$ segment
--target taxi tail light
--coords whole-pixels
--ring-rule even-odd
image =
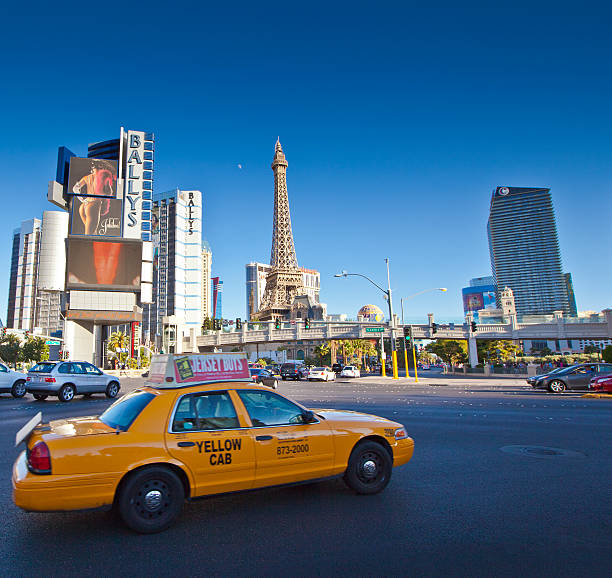
[[[395,430],[395,439],[397,440],[404,439],[408,437],[406,430],[404,427]]]
[[[27,460],[30,471],[37,474],[51,474],[51,461],[49,449],[46,443],[41,441],[36,443],[28,453]]]
[[[45,382],[50,383],[54,383],[56,381],[54,377],[46,377],[45,380]]]

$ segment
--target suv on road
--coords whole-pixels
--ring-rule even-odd
[[[4,364],[0,362],[0,393],[11,393],[16,398],[20,398],[24,396],[26,392],[26,380],[27,376],[23,373],[12,370]]]
[[[295,380],[300,380],[299,369],[300,365],[293,363],[285,363],[281,365],[280,373],[282,380],[292,379]]]
[[[95,393],[105,393],[108,398],[115,398],[120,390],[120,383],[117,377],[104,373],[91,363],[79,361],[66,361],[58,362],[44,361],[37,364],[28,371],[26,387],[28,393],[32,393],[36,400],[44,400],[50,395],[57,396],[60,401],[67,402],[71,401],[75,395],[83,395],[87,397]]]

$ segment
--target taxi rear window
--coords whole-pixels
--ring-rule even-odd
[[[99,419],[108,426],[122,431],[126,431],[146,406],[156,395],[146,392],[137,390],[124,396],[112,405],[104,412],[100,415]]]

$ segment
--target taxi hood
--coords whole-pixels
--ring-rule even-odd
[[[397,422],[378,416],[354,411],[346,410],[322,409],[312,409],[311,411],[329,421],[334,422],[341,422],[351,421],[355,422],[366,421],[369,423],[392,424],[396,424]],[[396,425],[400,427],[401,423]]]

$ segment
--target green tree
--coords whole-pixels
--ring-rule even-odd
[[[129,348],[130,343],[130,339],[124,332],[119,331],[112,333],[108,340],[107,349],[122,363],[126,363],[129,353],[125,351],[118,351],[116,350]]]
[[[520,352],[520,347],[515,344],[510,340],[494,340],[492,341],[485,341],[477,342],[479,360],[497,364],[501,364],[515,359]]]
[[[323,342],[315,347],[314,353],[318,365],[329,365],[331,362],[330,350],[330,346],[328,342]]]
[[[0,358],[7,363],[15,366],[20,357],[21,351],[21,342],[18,336],[12,334],[8,334],[0,339]]]
[[[608,363],[612,363],[612,345],[607,345],[604,349],[602,353],[602,357],[604,361]]]
[[[40,337],[29,337],[21,347],[20,358],[22,361],[29,362],[38,362],[49,359],[49,348],[44,339]]]
[[[584,354],[596,354],[600,352],[600,348],[595,345],[586,345],[584,348]]]
[[[468,359],[467,348],[467,344],[465,341],[449,340],[441,339],[428,344],[425,349],[441,358],[444,362],[452,365],[453,364],[465,363]]]

